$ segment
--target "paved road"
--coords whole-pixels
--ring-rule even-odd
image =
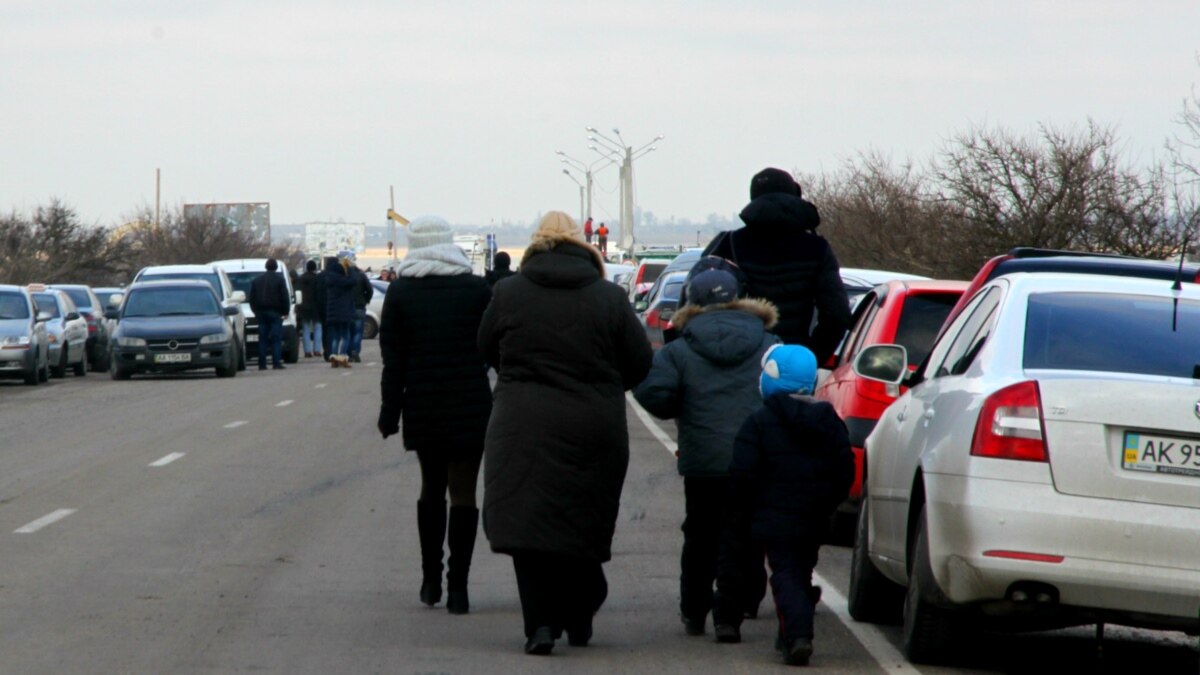
[[[287,673],[642,673],[768,672],[782,669],[772,649],[773,619],[746,622],[742,645],[728,646],[685,636],[675,613],[683,488],[663,443],[631,412],[632,460],[610,565],[610,600],[597,618],[594,646],[576,650],[561,643],[550,659],[523,656],[518,599],[508,557],[491,554],[481,536],[471,580],[472,614],[459,618],[418,604],[419,564],[414,510],[420,480],[415,460],[394,438],[384,443],[374,429],[379,369],[376,363],[341,372],[309,360],[282,372],[250,370],[229,381],[207,374],[114,381],[95,373],[34,388],[0,382],[0,673],[218,673],[256,671]],[[1028,672],[1032,671],[1200,673],[1195,641],[1178,634],[1112,629],[1101,654],[1089,628],[1028,636],[986,636],[957,668],[912,668],[898,656],[899,629],[858,625],[843,617],[848,550],[828,546],[819,567],[830,602],[818,608],[815,668],[832,673]],[[368,342],[364,360],[378,360],[376,346]]]

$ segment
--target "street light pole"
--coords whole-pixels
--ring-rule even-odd
[[[618,246],[627,252],[631,253],[636,242],[634,224],[633,161],[657,149],[652,145],[665,137],[660,135],[650,142],[636,149],[626,144],[617,127],[612,130],[618,140],[614,140],[600,132],[594,126],[585,129],[592,134],[588,139],[602,146],[605,152],[594,146],[591,147],[603,156],[610,154],[619,157],[621,161],[621,235]]]
[[[583,213],[585,218],[592,218],[592,211],[593,179],[594,174],[605,168],[610,164],[616,163],[615,159],[602,157],[588,164],[559,150],[555,152],[561,157],[561,162],[584,173],[586,185],[586,209]],[[604,162],[599,168],[595,168],[600,162]]]
[[[580,202],[581,222],[582,222],[584,211],[584,196],[585,188],[583,184],[571,174],[565,167],[561,172],[564,174],[579,186],[580,194]]]

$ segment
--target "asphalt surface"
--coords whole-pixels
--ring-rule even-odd
[[[687,637],[677,616],[682,483],[665,446],[630,408],[632,458],[608,574],[611,594],[596,620],[592,647],[571,649],[561,640],[551,657],[525,656],[518,598],[509,558],[491,553],[481,533],[470,579],[471,614],[459,617],[418,603],[420,572],[415,517],[420,471],[396,437],[384,442],[375,430],[379,376],[377,347],[368,341],[362,364],[346,372],[309,359],[281,371],[247,371],[228,381],[209,373],[112,382],[104,373],[71,376],[37,387],[0,381],[0,673],[552,673],[740,673],[782,671],[772,647],[775,625],[769,597],[758,620],[744,623],[742,645],[717,645],[708,637]],[[1048,633],[980,636],[951,667],[910,667],[900,656],[900,628],[858,625],[844,615],[849,549],[824,547],[818,572],[827,589],[818,611],[813,669],[833,673],[1065,672],[1200,673],[1197,640],[1180,634],[1110,628],[1102,645],[1091,627]]]

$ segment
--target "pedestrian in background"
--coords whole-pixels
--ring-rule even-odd
[[[778,313],[768,301],[744,298],[737,279],[727,271],[712,269],[696,275],[688,284],[688,302],[670,318],[683,337],[664,346],[656,353],[648,377],[633,390],[637,400],[648,412],[662,419],[676,419],[678,431],[677,469],[684,478],[685,500],[684,541],[681,558],[680,611],[687,635],[703,635],[707,614],[714,609],[714,583],[718,578],[718,563],[729,500],[729,471],[735,435],[748,416],[762,404],[757,385],[762,354],[779,339],[767,332],[776,322]],[[741,602],[721,602],[722,612],[714,612],[714,628],[718,642],[739,642],[743,608]],[[727,564],[746,564],[741,546],[726,550]],[[753,562],[761,569],[761,553]]]
[[[374,293],[374,289],[368,277],[356,264],[356,258],[352,256],[349,270],[351,275],[355,277],[356,285],[353,295],[353,299],[355,311],[355,317],[353,322],[349,355],[352,362],[361,363],[361,350],[366,313],[366,309]]]
[[[316,286],[318,278],[316,260],[308,260],[305,266],[305,272],[299,277],[298,284],[301,296],[301,301],[297,306],[297,319],[300,324],[303,348],[305,357],[323,356],[322,327],[316,294]]]
[[[328,290],[327,279],[330,275],[329,269],[338,265],[337,258],[334,256],[324,257],[322,270],[316,274],[314,293],[314,298],[318,315],[318,320],[323,324],[322,349],[324,356],[324,360],[328,362],[332,360],[333,353],[332,346],[332,335],[328,321]]]
[[[258,370],[267,370],[267,351],[270,350],[273,369],[280,370],[285,368],[282,362],[282,348],[283,318],[290,312],[290,300],[285,279],[278,271],[278,262],[273,258],[269,258],[265,265],[265,272],[252,280],[248,302],[258,322],[259,335],[258,352]]]
[[[588,217],[585,222],[583,226],[583,232],[586,243],[591,244],[593,236],[593,219],[590,217]]]
[[[489,271],[484,275],[489,285],[493,285],[501,280],[517,273],[510,269],[511,265],[511,257],[507,252],[501,251],[496,253],[493,260],[493,269]]]
[[[780,317],[774,332],[787,344],[801,344],[810,348],[820,363],[826,363],[850,326],[850,308],[836,257],[828,242],[816,232],[821,220],[816,206],[802,198],[802,189],[788,172],[768,167],[753,177],[750,189],[751,201],[739,214],[745,226],[737,230],[720,232],[706,247],[703,256],[715,255],[731,261],[745,274],[748,295],[769,300],[778,308]],[[810,333],[815,312],[816,322]]]
[[[448,612],[463,615],[469,612],[467,585],[479,518],[475,495],[486,430],[492,407],[492,392],[477,341],[481,319],[491,297],[488,282],[472,273],[472,265],[461,248],[454,243],[450,224],[434,215],[414,219],[408,226],[409,250],[385,296],[379,338],[383,367],[381,384],[382,398],[378,427],[385,438],[398,432],[402,415],[405,450],[417,452],[422,478],[421,494],[416,506],[423,576],[419,599],[430,607],[442,597],[441,575],[444,544],[448,540],[450,554],[446,578]],[[449,516],[446,504],[447,491],[450,498]]]
[[[584,241],[580,227],[565,213],[553,211],[543,217],[515,277],[495,286],[479,332],[479,343],[486,359],[498,372],[493,412],[487,431],[485,462],[484,529],[494,551],[512,555],[523,614],[526,654],[549,654],[564,629],[572,646],[586,646],[592,635],[592,618],[608,594],[601,564],[611,559],[611,547],[629,455],[625,392],[642,380],[649,368],[653,352],[623,290],[604,278],[604,263],[597,250]]]
[[[598,238],[598,246],[602,256],[607,256],[607,242],[609,230],[602,221],[596,233]]]
[[[349,353],[352,326],[355,316],[353,295],[357,286],[357,278],[350,272],[352,251],[342,250],[337,257],[326,261],[325,276],[325,303],[326,311],[325,330],[330,336],[330,360],[332,367],[350,368]]]
[[[812,574],[830,517],[849,492],[856,471],[846,426],[829,403],[813,399],[818,363],[812,352],[801,345],[780,345],[771,348],[764,357],[760,385],[764,404],[744,422],[736,437],[730,472],[734,521],[764,546],[771,571],[770,581],[779,620],[777,645],[789,665],[806,665],[812,653],[814,607],[820,596],[819,587],[812,586]]]

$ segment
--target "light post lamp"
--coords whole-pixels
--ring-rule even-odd
[[[587,197],[586,204],[585,218],[592,218],[593,175],[611,164],[617,163],[617,159],[603,157],[588,164],[559,150],[555,153],[560,156],[560,162],[582,172],[585,176]],[[599,168],[595,167],[600,164]]]
[[[613,157],[621,161],[621,235],[618,246],[631,254],[635,243],[633,215],[634,211],[633,172],[633,161],[657,149],[653,144],[664,138],[661,134],[648,143],[636,149],[625,143],[618,128],[611,129],[617,140],[610,138],[593,127],[585,127],[586,131],[593,135],[587,138],[596,145],[588,146],[603,157]]]
[[[581,224],[584,210],[584,196],[585,188],[583,184],[571,174],[569,170],[564,168],[562,171],[570,180],[579,186],[580,196]]]

